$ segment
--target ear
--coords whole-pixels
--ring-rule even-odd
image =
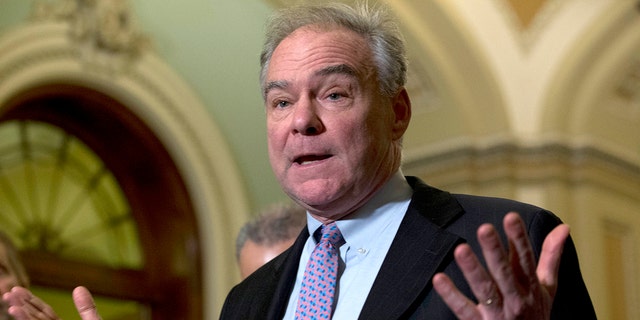
[[[402,87],[396,95],[392,99],[392,103],[395,119],[392,130],[393,134],[393,140],[397,140],[401,139],[409,124],[411,116],[411,102],[405,87]]]

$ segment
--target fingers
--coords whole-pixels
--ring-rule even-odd
[[[512,266],[516,267],[530,283],[535,283],[537,280],[535,276],[536,268],[536,261],[525,227],[524,223],[518,214],[513,212],[506,215],[503,221],[504,229],[510,244],[512,260]],[[523,286],[528,284],[523,282]]]
[[[31,320],[35,319],[44,320],[59,320],[58,316],[50,306],[40,299],[32,294],[29,290],[21,287],[14,287],[11,291],[3,295],[3,299],[9,305],[8,312],[17,320]],[[72,294],[75,305],[82,320],[98,320],[100,319],[91,294],[85,287],[77,287]]]
[[[536,273],[541,285],[545,287],[551,298],[553,299],[557,290],[558,271],[565,243],[569,235],[569,226],[563,224],[556,227],[544,240],[540,257]]]
[[[32,314],[38,315],[38,319],[58,319],[58,317],[52,308],[42,300],[35,296],[31,295],[31,299],[27,301],[29,306]]]
[[[474,295],[482,305],[495,307],[501,304],[501,294],[492,277],[481,264],[469,245],[465,244],[461,244],[455,249],[454,256],[456,261],[463,273],[466,279],[469,284]]]
[[[15,287],[9,292],[2,296],[9,305],[8,312],[17,320],[39,319],[46,320],[58,320],[59,318],[51,307],[43,301],[34,295],[27,289],[20,287]]]
[[[77,310],[82,320],[97,320],[101,319],[98,313],[92,296],[90,292],[84,287],[81,286],[74,289],[72,296]]]
[[[443,273],[438,273],[433,278],[432,282],[435,290],[441,296],[443,300],[456,316],[459,319],[463,320],[480,319],[480,314],[476,308],[476,304],[459,291],[449,277]]]
[[[505,216],[503,222],[505,231],[509,244],[510,252],[506,252],[494,227],[490,225],[484,225],[479,228],[478,233],[478,238],[489,270],[502,295],[503,303],[512,307],[518,310],[523,302],[523,296],[529,296],[530,290],[538,287],[535,270],[536,262],[522,221],[518,214],[510,213]]]
[[[17,306],[21,306],[23,303],[23,301],[29,299],[31,294],[30,293],[27,289],[20,287],[13,287],[11,291],[6,293],[3,295],[3,299],[7,304]]]
[[[539,262],[537,262],[523,221],[517,213],[509,213],[504,217],[503,224],[508,244],[508,250],[503,246],[500,236],[495,227],[489,224],[482,224],[477,231],[478,240],[486,264],[486,268],[480,263],[476,255],[468,244],[461,244],[454,250],[454,257],[468,284],[479,303],[475,304],[461,293],[447,276],[440,274],[434,276],[433,282],[435,290],[442,296],[443,300],[460,319],[497,318],[519,318],[523,316],[549,314],[557,284],[558,271],[563,248],[570,229],[565,225],[558,226],[545,238]]]
[[[511,269],[507,253],[504,248],[497,232],[493,226],[489,224],[485,224],[480,226],[477,233],[479,242],[492,280],[485,280],[481,283],[477,283],[469,282],[473,289],[474,286],[493,287],[497,287],[497,290],[500,294],[502,299],[506,300],[510,297],[508,296],[518,292],[509,284],[513,283],[514,275]],[[484,295],[476,295],[481,302],[484,299],[494,299],[494,297],[488,295],[487,289],[484,289]],[[496,299],[498,295],[494,295]]]

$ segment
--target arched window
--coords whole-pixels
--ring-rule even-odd
[[[144,122],[118,101],[86,87],[64,84],[50,84],[31,89],[10,99],[0,113],[0,197],[1,223],[24,251],[24,260],[33,283],[38,286],[66,289],[82,284],[98,295],[133,302],[139,318],[168,319],[202,319],[202,260],[200,256],[200,243],[193,206],[183,180],[168,152]]]

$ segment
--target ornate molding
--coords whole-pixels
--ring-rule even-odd
[[[431,112],[441,108],[442,106],[442,100],[440,95],[429,74],[422,65],[421,66],[418,59],[411,59],[411,57],[408,59],[410,60],[407,73],[407,80],[406,87],[411,97],[412,107],[412,111],[414,114]]]
[[[640,116],[640,59],[637,59],[631,64],[622,80],[615,89],[615,96],[627,106],[625,116],[632,116],[636,117]]]
[[[203,260],[207,268],[203,271],[205,300],[212,302],[205,305],[205,318],[211,318],[218,312],[230,287],[237,283],[237,277],[216,277],[220,274],[236,275],[235,266],[227,262],[235,259],[231,244],[235,241],[232,230],[238,230],[248,218],[249,213],[246,189],[227,143],[205,106],[189,85],[159,57],[150,50],[136,56],[115,47],[108,49],[90,42],[84,44],[93,46],[95,55],[78,56],[78,52],[84,48],[71,35],[69,22],[52,11],[47,18],[40,18],[0,35],[0,113],[4,103],[17,94],[48,83],[60,83],[79,84],[104,93],[125,104],[146,123],[166,147],[182,174],[192,199],[199,222]],[[61,1],[52,0],[52,4],[73,3],[77,1]],[[130,65],[116,64],[124,60]]]
[[[31,19],[36,22],[49,21],[56,21],[66,23],[69,28],[69,37],[81,59],[84,63],[110,70],[123,70],[136,59],[149,44],[149,39],[136,27],[133,13],[127,0],[36,0],[32,5]]]
[[[453,189],[458,185],[470,184],[480,186],[498,181],[511,181],[515,183],[545,183],[549,181],[562,181],[569,184],[592,183],[602,185],[637,198],[636,190],[640,190],[640,163],[618,157],[594,145],[571,145],[567,143],[554,141],[533,145],[525,145],[509,141],[501,141],[491,145],[481,146],[467,144],[421,156],[406,157],[402,167],[405,174],[416,175],[435,185]]]

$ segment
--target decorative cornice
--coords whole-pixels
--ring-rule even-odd
[[[626,74],[615,90],[615,95],[629,107],[630,113],[636,116],[640,116],[640,59],[634,61],[628,69]]]
[[[640,164],[616,156],[594,145],[584,145],[576,146],[556,141],[535,145],[525,145],[507,141],[503,141],[489,146],[462,145],[419,157],[414,156],[402,163],[404,173],[423,177],[435,185],[442,186],[449,186],[465,183],[483,183],[507,179],[511,181],[530,182],[543,182],[556,179],[570,183],[595,181],[599,184],[607,185],[623,193],[627,193],[633,197],[637,197],[637,190],[640,190]]]
[[[532,20],[529,23],[527,27],[523,28],[517,14],[508,2],[503,0],[494,0],[495,4],[506,20],[511,31],[518,40],[523,52],[528,53],[539,39],[547,26],[555,19],[565,1],[557,0],[547,0],[542,6],[538,8],[536,13]]]
[[[434,85],[429,73],[421,66],[417,58],[414,60],[410,58],[410,64],[407,73],[407,80],[406,87],[411,97],[412,107],[412,111],[414,114],[423,113],[434,111],[442,107],[442,101],[439,93]]]
[[[101,67],[110,71],[116,71],[126,69],[141,53],[149,44],[149,40],[136,26],[134,22],[134,16],[127,0],[36,0],[32,7],[31,19],[36,22],[49,21],[57,21],[66,23],[69,27],[69,36],[83,62],[95,66]]]

